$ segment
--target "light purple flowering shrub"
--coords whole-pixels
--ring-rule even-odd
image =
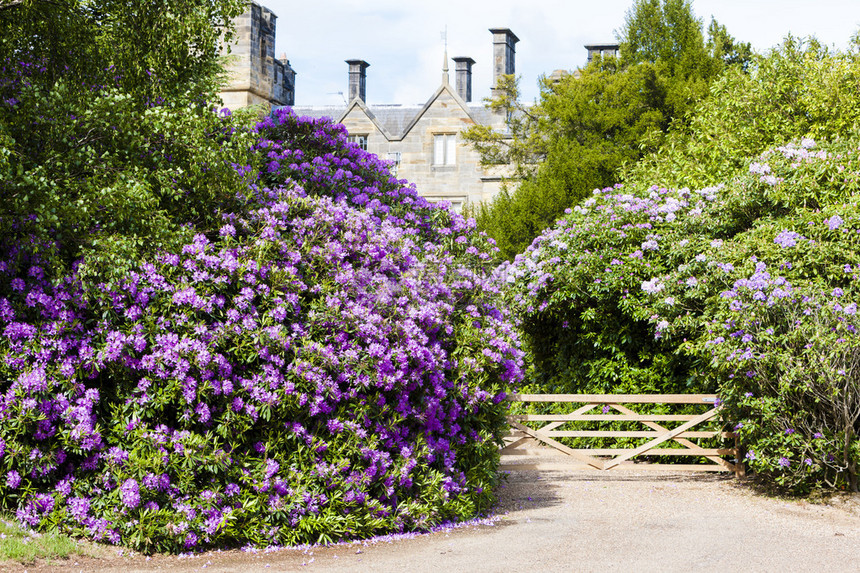
[[[729,416],[746,449],[745,460],[759,478],[766,478],[786,489],[803,492],[817,486],[848,487],[856,492],[860,442],[857,437],[857,426],[860,419],[860,346],[856,305],[824,293],[813,285],[795,286],[776,273],[772,276],[760,261],[756,271],[748,281],[739,280],[727,300],[731,300],[710,324],[710,337],[703,343],[712,353],[715,368],[726,379],[720,391]]]
[[[709,390],[708,383],[677,351],[674,344],[654,335],[655,311],[644,304],[653,297],[667,298],[670,286],[661,277],[670,267],[675,239],[670,240],[663,230],[679,223],[674,220],[690,211],[702,209],[717,193],[713,188],[697,192],[671,190],[652,187],[637,195],[619,185],[595,191],[593,196],[540,236],[525,253],[504,269],[511,303],[521,318],[521,326],[534,364],[531,381],[534,391],[568,393],[668,393],[687,390]]]
[[[387,532],[426,529],[440,522],[470,517],[488,507],[497,478],[498,444],[505,426],[505,392],[522,379],[517,336],[497,300],[498,289],[483,268],[491,246],[470,221],[427,203],[391,175],[378,159],[346,143],[342,128],[280,112],[257,127],[260,139],[246,165],[234,165],[247,176],[260,172],[242,210],[226,215],[221,230],[198,234],[178,252],[163,252],[116,283],[85,293],[75,273],[52,282],[26,244],[4,244],[0,263],[0,464],[6,477],[0,481],[3,505],[33,527],[56,527],[78,535],[148,550],[183,550],[206,546],[291,544],[361,537]],[[284,172],[270,163],[295,160]]]
[[[857,488],[860,421],[860,372],[857,368],[856,304],[860,297],[860,140],[843,140],[824,146],[807,139],[765,152],[723,185],[696,190],[627,185],[599,191],[537,240],[507,271],[510,298],[521,317],[528,349],[535,358],[533,382],[534,391],[655,393],[660,392],[719,391],[725,419],[751,454],[747,461],[760,478],[797,492],[820,486]]]

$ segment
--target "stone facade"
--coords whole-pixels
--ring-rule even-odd
[[[295,72],[284,55],[281,59],[274,58],[277,16],[270,10],[250,1],[248,10],[234,20],[236,34],[228,56],[228,67],[229,81],[220,95],[226,107],[232,109],[258,104],[281,106],[286,105],[293,105],[295,93]]]
[[[368,105],[365,101],[366,70],[370,65],[361,60],[348,60],[349,68],[350,101],[346,107],[298,107],[293,110],[299,115],[330,118],[346,127],[352,140],[368,151],[392,162],[397,176],[415,184],[420,195],[431,201],[449,201],[457,211],[468,203],[474,204],[489,200],[499,191],[505,166],[486,169],[480,165],[480,155],[461,139],[460,131],[476,124],[487,125],[500,132],[506,131],[504,115],[492,113],[482,105],[471,103],[471,68],[475,61],[468,57],[455,58],[457,86],[449,84],[448,60],[446,55],[440,86],[424,105]],[[508,29],[492,29],[495,51],[494,86],[501,74],[514,74],[514,46],[519,39]]]

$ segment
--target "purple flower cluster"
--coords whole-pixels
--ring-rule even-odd
[[[104,284],[94,293],[85,291],[74,271],[59,281],[48,280],[39,257],[23,244],[7,243],[0,258],[0,435],[7,474],[0,491],[27,524],[64,523],[70,532],[147,549],[135,532],[142,527],[158,547],[178,550],[222,543],[287,544],[424,528],[443,521],[470,517],[491,502],[498,445],[504,427],[505,393],[521,381],[522,354],[513,325],[498,302],[498,278],[484,270],[493,246],[471,221],[428,203],[390,175],[380,160],[347,144],[343,128],[281,111],[256,127],[260,138],[247,163],[235,169],[260,174],[251,185],[243,210],[225,215],[222,229],[198,234],[180,250],[142,264],[118,284]]]
[[[798,241],[807,239],[803,235],[791,230],[783,230],[774,238],[774,242],[783,248],[795,247]]]

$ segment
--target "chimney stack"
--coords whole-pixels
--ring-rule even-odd
[[[515,75],[515,45],[519,40],[515,34],[509,29],[505,28],[496,28],[488,30],[493,34],[494,61],[493,66],[493,82],[491,94],[494,97],[500,94],[497,88],[501,75]]]
[[[349,66],[349,101],[351,102],[357,98],[364,102],[366,99],[366,70],[370,65],[366,61],[360,60],[347,60],[346,62]]]
[[[472,66],[475,62],[471,57],[455,57],[453,59],[455,63],[455,77],[457,94],[466,102],[471,102],[472,94]]]

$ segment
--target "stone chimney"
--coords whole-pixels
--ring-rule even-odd
[[[493,34],[494,59],[493,66],[493,81],[491,93],[494,97],[498,95],[497,85],[502,75],[515,75],[515,45],[519,40],[515,34],[509,29],[505,28],[497,28],[488,30]]]
[[[455,63],[455,78],[457,94],[466,102],[471,102],[472,94],[472,66],[475,62],[471,57],[455,57],[453,59]]]
[[[360,60],[347,60],[346,62],[349,66],[349,103],[357,98],[364,102],[366,99],[366,70],[370,65],[366,61]]]

